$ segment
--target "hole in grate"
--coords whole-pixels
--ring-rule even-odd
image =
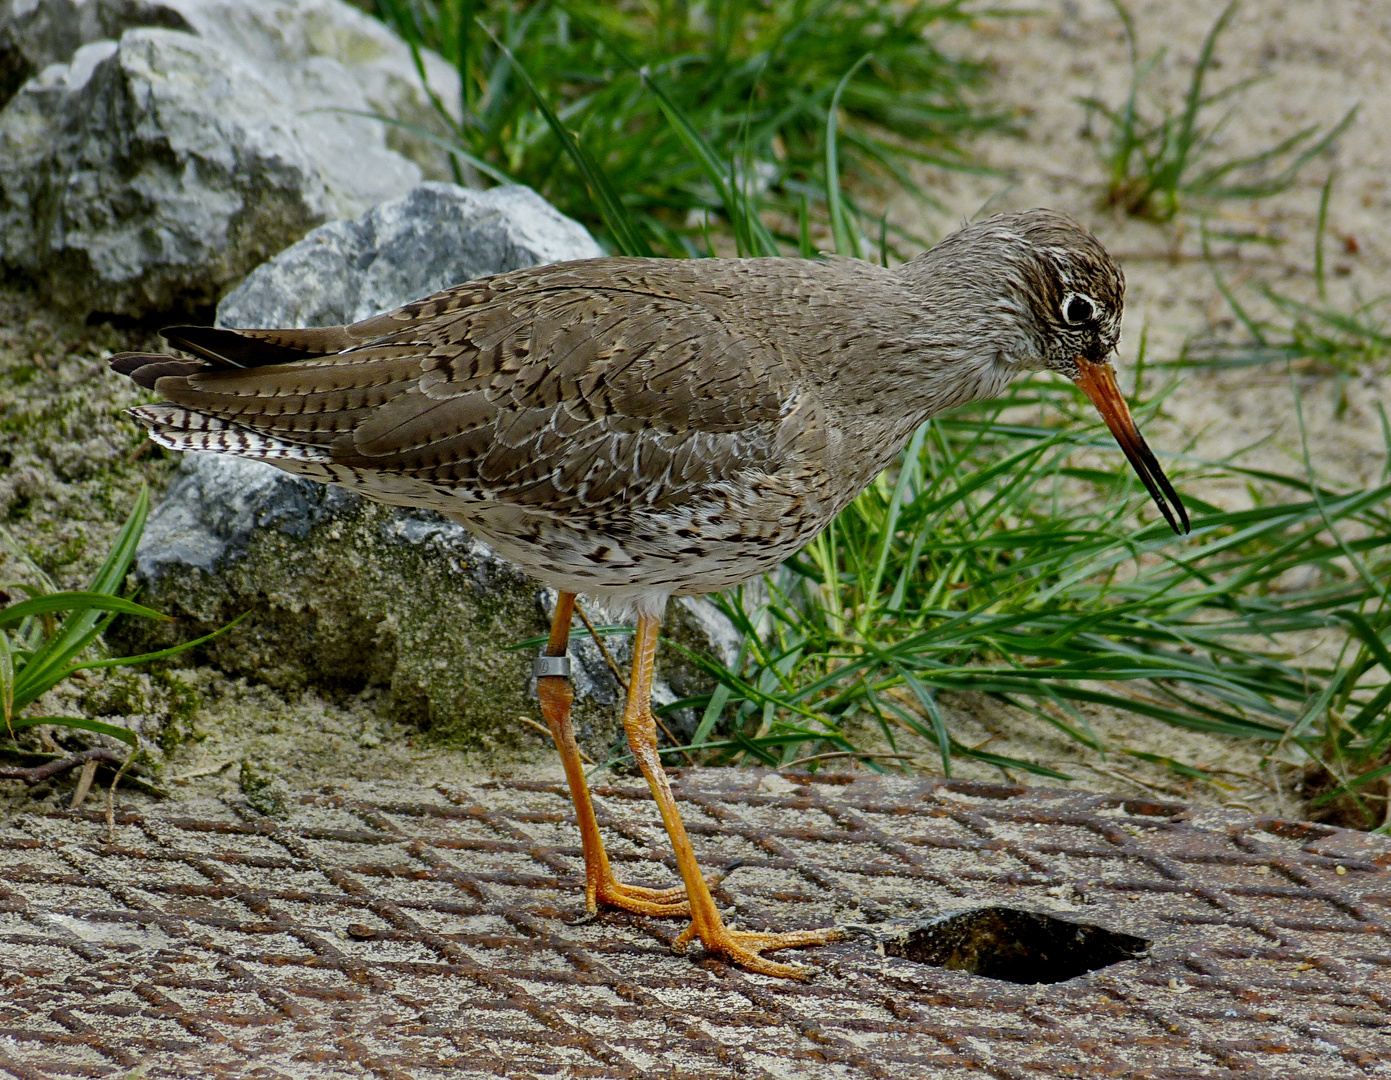
[[[1024,984],[1055,983],[1143,955],[1150,945],[1146,939],[1023,909],[993,906],[935,917],[931,921],[901,928],[899,932],[882,940],[885,954],[998,980]]]

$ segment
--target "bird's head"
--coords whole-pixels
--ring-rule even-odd
[[[1074,219],[1051,210],[1037,209],[997,215],[960,230],[902,269],[928,287],[934,310],[956,309],[955,325],[965,331],[955,347],[988,362],[1004,379],[1022,370],[1052,370],[1072,380],[1094,404],[1168,523],[1178,534],[1190,531],[1186,511],[1154,455],[1141,436],[1118,387],[1111,361],[1120,338],[1125,286],[1124,274],[1096,238]]]

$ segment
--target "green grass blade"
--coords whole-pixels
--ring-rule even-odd
[[[53,685],[59,671],[74,657],[87,648],[97,636],[102,615],[96,608],[71,612],[59,628],[25,664],[23,670],[16,673],[14,692],[14,709],[22,709]],[[122,585],[142,534],[149,507],[148,488],[142,487],[131,513],[117,536],[105,561],[89,585],[88,592],[113,596]]]
[[[1334,618],[1348,626],[1353,636],[1362,643],[1386,674],[1391,678],[1391,654],[1381,636],[1362,614],[1354,611],[1338,611],[1333,613]],[[1347,722],[1350,729],[1357,732],[1364,732],[1374,720],[1380,719],[1384,722],[1370,736],[1371,743],[1377,747],[1383,740],[1383,730],[1391,730],[1391,716],[1384,711],[1391,702],[1391,683],[1387,683],[1378,694]]]
[[[131,513],[117,536],[105,561],[89,586],[91,592],[113,595],[121,588],[139,543],[149,511],[149,496],[148,487],[142,485]],[[94,615],[88,625],[95,621]]]
[[[738,252],[741,256],[775,256],[779,254],[776,243],[762,222],[746,194],[740,190],[732,165],[726,165],[683,110],[677,105],[651,71],[641,70],[640,74],[644,84],[653,94],[673,129],[700,166],[707,179],[714,187],[735,235]]]
[[[48,613],[64,611],[102,611],[133,615],[165,621],[170,621],[172,617],[122,598],[91,592],[73,591],[49,594],[0,609],[0,627],[15,625],[25,619]]]
[[[14,714],[15,666],[7,633],[0,629],[0,718],[3,718],[8,733],[13,736],[12,722]]]
[[[62,680],[64,671],[73,657],[79,656],[94,643],[114,615],[109,616],[91,627],[79,638],[64,637],[61,629],[28,658],[16,677],[14,692],[14,707],[17,712],[25,708]]]
[[[889,666],[903,681],[909,688],[928,717],[932,732],[940,753],[944,775],[948,777],[952,775],[951,763],[952,741],[947,730],[944,718],[931,691],[905,667],[890,661]],[[885,655],[880,659],[888,659]]]
[[[706,740],[720,718],[731,697],[731,688],[721,681],[716,687],[712,694],[705,710],[692,738],[693,743],[702,743]]]
[[[879,596],[897,528],[905,494],[915,474],[928,427],[924,424],[918,427],[901,457],[901,465],[882,528],[882,536],[872,578],[866,596],[870,602],[865,604],[860,626],[861,636],[867,635],[870,620],[874,612],[874,602]]]
[[[482,26],[495,45],[511,64],[561,147],[583,177],[620,254],[650,258],[654,254],[646,240],[631,218],[604,171],[574,138],[558,117],[524,67],[490,29]]]
[[[166,659],[180,654],[207,643],[229,631],[250,616],[251,612],[245,612],[218,629],[200,637],[183,643],[150,653],[73,663],[62,671],[59,681],[77,671],[117,667],[131,666]]]
[[[18,718],[13,721],[12,730],[20,730],[38,725],[49,724],[84,730],[112,737],[124,742],[134,748],[138,746],[138,738],[134,733],[126,729],[81,717],[55,716],[32,717]]]
[[[866,53],[842,77],[832,96],[827,116],[825,138],[825,179],[828,210],[837,252],[843,256],[861,258],[861,253],[857,234],[848,221],[842,198],[837,142],[838,112],[842,94],[851,79],[861,67],[871,59],[873,53]]]

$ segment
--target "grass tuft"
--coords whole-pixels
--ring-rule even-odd
[[[1310,125],[1257,153],[1215,160],[1220,137],[1236,113],[1232,106],[1214,118],[1216,108],[1232,101],[1259,80],[1245,79],[1216,92],[1206,90],[1207,77],[1214,65],[1217,41],[1238,8],[1238,0],[1231,0],[1211,26],[1192,69],[1182,105],[1146,101],[1145,86],[1166,54],[1163,48],[1141,61],[1134,20],[1122,0],[1109,0],[1122,22],[1129,50],[1132,77],[1126,99],[1118,107],[1093,97],[1078,99],[1092,117],[1103,121],[1107,129],[1097,145],[1107,176],[1103,202],[1137,216],[1160,222],[1171,220],[1186,202],[1260,198],[1287,190],[1311,161],[1323,154],[1353,121],[1358,107],[1352,108],[1336,125],[1321,134],[1319,125]]]
[[[1240,342],[1202,341],[1189,344],[1178,359],[1165,365],[1174,368],[1232,369],[1273,364],[1293,364],[1303,371],[1332,376],[1336,404],[1340,414],[1346,407],[1346,389],[1349,379],[1384,371],[1391,353],[1391,322],[1387,321],[1391,294],[1368,300],[1356,294],[1349,308],[1330,301],[1324,256],[1328,205],[1334,178],[1331,173],[1321,192],[1314,245],[1313,277],[1317,300],[1311,303],[1299,300],[1263,281],[1253,287],[1274,315],[1261,318],[1241,300],[1221,272],[1204,235],[1204,249],[1213,278],[1232,311],[1249,336]]]
[[[1001,400],[930,420],[906,450],[896,478],[881,477],[804,553],[767,582],[766,598],[724,597],[720,603],[746,637],[740,664],[706,664],[725,692],[717,703],[730,720],[722,727],[710,710],[692,742],[716,760],[752,759],[777,766],[831,752],[855,753],[855,730],[876,729],[896,752],[905,733],[934,746],[946,773],[957,756],[1060,779],[1056,769],[962,745],[949,732],[938,698],[944,693],[975,691],[1025,711],[1093,750],[1119,755],[1130,748],[1104,745],[1088,727],[1082,706],[1103,705],[1185,728],[1303,748],[1315,760],[1371,761],[1391,748],[1387,654],[1391,617],[1382,583],[1391,579],[1391,483],[1367,492],[1331,492],[1294,478],[1201,461],[1184,461],[1181,479],[1241,476],[1264,495],[1253,509],[1230,513],[1197,502],[1191,539],[1175,538],[1162,522],[1134,528],[1147,499],[1128,473],[1100,472],[1073,464],[1077,451],[1108,441],[1068,388],[1042,380],[1020,385]],[[1295,635],[1347,629],[1350,645],[1336,665],[1316,666],[1292,650]],[[1008,422],[1006,412],[1022,405],[1045,406],[1063,421],[1043,427]]]
[[[674,0],[633,3],[486,0],[375,0],[375,12],[415,49],[433,48],[459,69],[461,101],[435,103],[449,130],[459,180],[512,180],[532,186],[561,210],[589,226],[612,251],[631,250],[634,238],[612,232],[611,213],[591,201],[595,179],[564,143],[573,140],[610,181],[645,243],[671,257],[707,254],[706,219],[723,215],[722,185],[747,193],[788,223],[798,222],[803,206],[820,225],[831,223],[823,198],[828,120],[839,114],[838,166],[860,185],[885,184],[930,199],[909,172],[914,161],[969,167],[959,141],[972,132],[1005,124],[1005,115],[985,108],[975,94],[986,78],[986,66],[947,54],[933,44],[938,28],[980,18],[962,1],[905,4],[892,0],[722,0],[697,6]],[[673,105],[732,168],[716,185],[680,125],[672,122]]]
[[[158,652],[126,657],[106,658],[99,655],[99,637],[119,614],[162,620],[170,617],[118,596],[133,558],[149,511],[148,491],[142,488],[130,516],[114,541],[108,555],[86,590],[60,592],[32,586],[9,586],[29,593],[29,599],[0,608],[0,715],[4,723],[4,735],[13,741],[18,731],[44,724],[106,735],[128,744],[133,750],[139,745],[136,735],[130,730],[81,717],[21,715],[29,706],[77,672],[92,669],[131,666],[171,657],[210,640],[222,631]],[[60,613],[67,613],[61,622],[53,617]]]

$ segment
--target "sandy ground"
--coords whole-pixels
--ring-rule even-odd
[[[1022,113],[1023,137],[989,136],[974,147],[995,175],[926,175],[944,208],[928,213],[906,203],[893,207],[902,224],[938,237],[979,212],[1048,204],[1087,221],[1124,264],[1129,284],[1121,367],[1132,364],[1143,329],[1151,362],[1176,357],[1186,340],[1235,336],[1238,328],[1203,259],[1193,216],[1157,226],[1098,208],[1103,173],[1096,157],[1097,126],[1076,99],[1087,95],[1119,103],[1129,80],[1126,46],[1114,10],[1103,0],[1018,1],[1014,6],[1039,13],[954,32],[950,46],[991,57],[998,71],[992,94]],[[1220,268],[1248,299],[1259,281],[1312,300],[1313,235],[1320,187],[1335,167],[1328,245],[1331,298],[1339,303],[1391,293],[1391,131],[1383,120],[1391,111],[1391,7],[1382,0],[1266,1],[1241,8],[1219,45],[1213,88],[1258,75],[1215,154],[1257,151],[1308,124],[1332,125],[1359,102],[1362,114],[1327,159],[1312,163],[1292,189],[1276,197],[1211,207],[1217,221],[1280,242],[1219,246]],[[177,793],[208,793],[235,788],[242,759],[269,763],[295,788],[341,778],[419,781],[500,771],[557,772],[539,735],[533,761],[482,761],[422,745],[418,735],[379,719],[369,698],[328,703],[310,695],[291,701],[204,670],[187,676],[197,690],[193,737],[172,751],[164,781]],[[1376,405],[1387,401],[1391,380],[1384,362],[1378,371],[1356,373],[1346,384],[1341,412],[1330,376],[1305,372],[1293,387],[1284,372],[1185,373],[1146,433],[1160,449],[1291,472],[1304,468],[1293,393],[1302,396],[1312,458],[1321,481],[1352,488],[1380,481],[1388,464]],[[1287,774],[1263,766],[1258,746],[1099,712],[1091,720],[1101,738],[1217,770],[1215,784],[1188,783],[1140,762],[1101,758],[1032,722],[970,700],[953,703],[954,724],[961,741],[1061,768],[1091,789],[1155,790],[1196,801],[1298,815]],[[98,524],[82,524],[73,508],[101,481],[37,451],[0,469],[0,503],[23,497],[35,506],[24,538],[71,549],[49,569],[65,587],[82,581],[118,513],[109,509]],[[102,350],[133,346],[117,333],[79,330],[38,317],[16,326],[13,303],[7,300],[0,363],[11,366],[42,360],[33,383],[0,391],[0,405],[49,395],[59,406],[100,383]],[[1167,49],[1150,85],[1156,97],[1178,101],[1206,30],[1223,6],[1210,0],[1150,0],[1132,4],[1142,54]],[[118,415],[123,391],[111,390],[91,406],[105,456],[120,459],[110,503],[123,505],[143,475],[158,481],[168,468],[157,456],[135,459]],[[26,793],[18,784],[0,782],[0,814],[27,801],[67,799],[60,784]],[[1202,496],[1235,508],[1249,497],[1243,487],[1203,488]],[[150,710],[168,709],[167,692],[141,684]],[[0,581],[24,576],[24,568],[0,553]],[[959,771],[969,778],[995,778],[999,773],[967,762]]]

